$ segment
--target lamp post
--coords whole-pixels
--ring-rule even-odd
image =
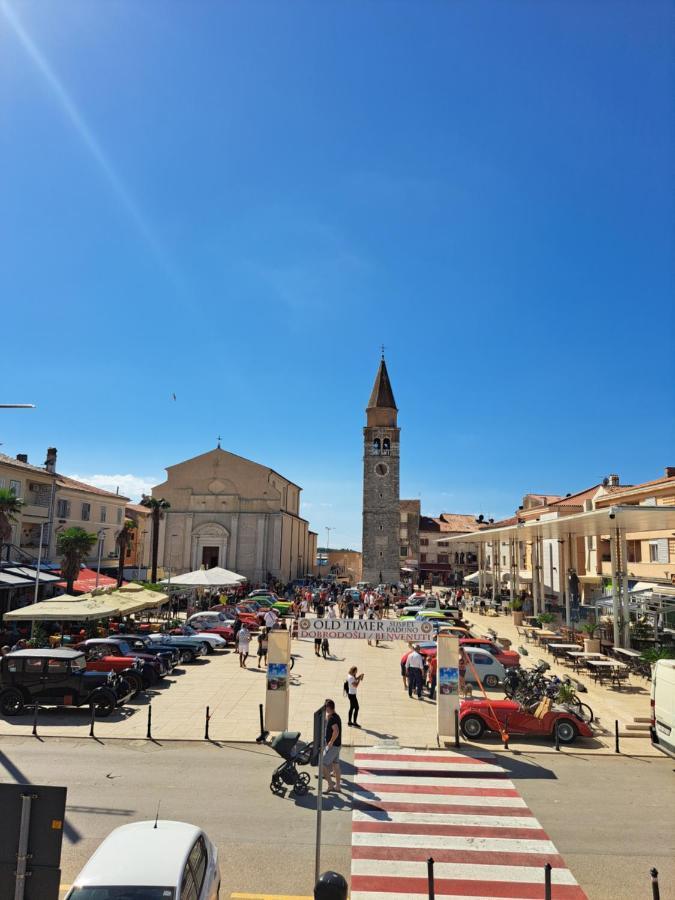
[[[144,539],[148,532],[145,529],[141,534],[139,541],[137,543],[137,580],[141,581],[140,580],[140,573],[145,542]],[[147,578],[147,572],[146,575]]]
[[[327,577],[330,573],[329,554],[330,533],[333,529],[333,527],[328,527],[328,525],[325,529],[327,533],[326,552],[326,565],[327,573],[326,571]]]
[[[95,589],[98,589],[99,584],[100,572],[102,557],[105,533],[106,528],[101,528],[98,533],[99,543],[98,550],[97,565],[95,585]]]
[[[40,526],[40,533],[36,573],[34,593],[34,603],[38,602],[39,579],[42,553],[42,548],[44,528],[44,521]]]
[[[171,579],[172,562],[173,538],[178,537],[178,534],[171,534],[169,544],[168,567],[168,574],[167,589],[169,594],[170,608],[171,613],[173,616],[173,604],[170,593]]]

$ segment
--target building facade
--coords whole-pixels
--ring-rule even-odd
[[[309,532],[308,522],[299,515],[301,488],[272,469],[218,448],[167,468],[167,480],[153,488],[152,496],[166,499],[171,505],[160,522],[159,562],[165,572],[177,574],[205,567],[224,567],[244,576],[252,583],[261,583],[276,579],[286,582],[312,571],[317,538]]]
[[[477,522],[474,514],[441,513],[437,518],[421,515],[420,500],[401,500],[399,535],[401,565],[410,570],[419,584],[454,586],[461,584],[464,578],[477,570],[478,546],[475,542],[467,541],[466,543],[450,542],[450,538],[477,530]]]
[[[397,584],[400,578],[399,527],[400,523],[399,492],[400,431],[397,421],[397,409],[385,361],[382,356],[366,411],[366,425],[363,430],[364,445],[363,462],[363,538],[362,542],[363,580],[373,584]]]
[[[353,586],[362,580],[362,555],[359,551],[348,549],[335,549],[317,548],[317,564],[314,571],[318,578],[327,575],[335,576],[338,580]]]
[[[80,527],[99,536],[99,540],[93,547],[85,564],[96,565],[100,553],[102,567],[116,564],[118,557],[116,543],[117,535],[123,526],[128,498],[87,484],[60,474],[56,470],[57,450],[49,447],[44,467],[29,464],[26,454],[20,454],[15,458],[0,454],[0,486],[12,490],[23,502],[12,536],[9,557],[26,562],[36,561],[39,555],[41,560],[59,562],[56,547],[59,532],[71,527]]]

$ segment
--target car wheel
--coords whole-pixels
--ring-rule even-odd
[[[461,729],[464,735],[468,739],[479,739],[483,734],[485,730],[485,724],[481,717],[476,715],[468,715],[461,720]]]
[[[494,674],[487,674],[484,680],[485,685],[490,688],[494,688],[498,686],[499,682],[498,676]]]
[[[203,642],[201,646],[202,646],[202,652],[207,655],[212,653],[213,652],[213,648],[209,642]]]
[[[144,689],[144,685],[142,677],[139,675],[131,673],[125,675],[124,679],[128,684],[130,688],[134,695],[138,694],[140,692]]]
[[[3,715],[8,717],[21,714],[25,705],[23,696],[19,690],[15,689],[9,689],[3,693],[0,699],[0,711]]]
[[[576,738],[578,733],[574,723],[567,719],[558,719],[556,725],[559,742],[563,744],[572,744]],[[553,735],[555,739],[555,730],[554,728]]]
[[[106,694],[104,694],[97,698],[93,704],[96,718],[106,718],[112,713],[116,705],[114,698]]]
[[[194,659],[194,653],[190,650],[185,649],[180,652],[180,659],[181,663],[186,664],[192,662]]]

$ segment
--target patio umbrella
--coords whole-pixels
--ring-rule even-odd
[[[164,579],[159,583],[175,585],[198,587],[235,586],[247,580],[245,577],[220,567],[216,567],[209,569],[201,569],[173,577],[170,579]]]

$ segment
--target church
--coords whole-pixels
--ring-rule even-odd
[[[398,412],[383,354],[366,410],[366,425],[363,430],[364,447],[363,458],[363,521],[362,546],[363,580],[373,585],[399,583],[400,577],[399,527],[400,523],[399,488],[400,433],[397,421]]]
[[[252,583],[264,583],[273,578],[285,583],[312,571],[316,554],[317,535],[309,530],[309,523],[299,515],[301,488],[272,469],[221,449],[220,443],[216,449],[168,467],[166,481],[152,488],[152,497],[167,499],[170,505],[161,522],[159,544],[159,563],[167,573],[177,574],[205,567],[221,566],[244,576]]]

